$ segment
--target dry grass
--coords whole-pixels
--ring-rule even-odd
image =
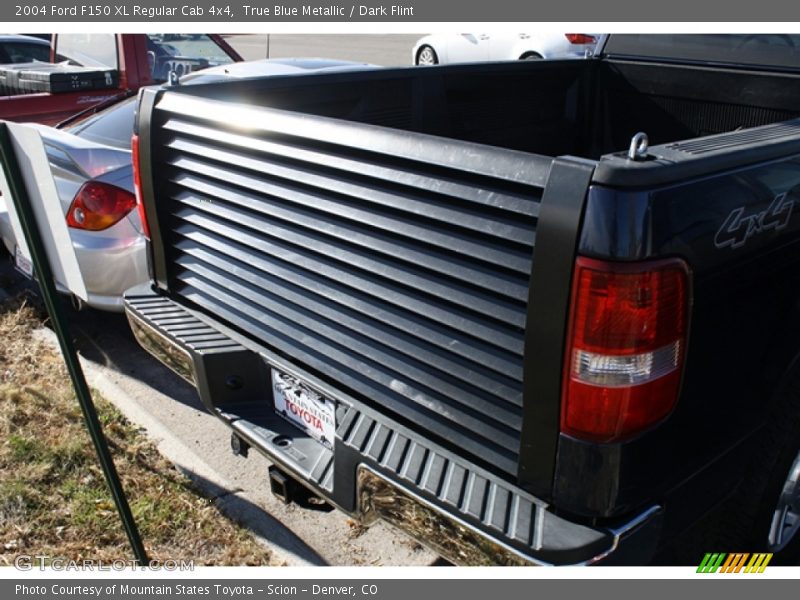
[[[0,564],[11,564],[18,554],[40,554],[72,560],[93,559],[130,559],[132,554],[101,471],[60,355],[30,334],[43,323],[43,314],[28,301],[19,298],[0,304],[0,437],[3,441],[0,450]],[[269,552],[218,512],[212,500],[203,497],[173,465],[161,457],[152,444],[108,403],[94,392],[94,399],[121,478],[150,559],[194,560],[197,565],[271,565]]]

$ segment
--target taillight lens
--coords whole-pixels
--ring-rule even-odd
[[[133,178],[135,193],[135,198],[142,229],[144,235],[149,241],[150,237],[150,232],[143,200],[141,185],[140,160],[140,153],[139,136],[134,134],[131,139]]]
[[[597,41],[595,37],[587,34],[577,33],[568,33],[564,35],[570,43],[578,45],[588,44],[592,44]]]
[[[90,181],[84,184],[79,190],[72,202],[67,213],[67,225],[73,228],[94,231],[104,230],[119,222],[123,218],[133,209],[136,203],[134,195],[128,191],[113,185],[101,182]]]
[[[686,349],[688,309],[688,267],[679,259],[632,264],[612,263],[579,257],[575,269],[562,401],[561,431],[576,438],[603,443],[623,440],[651,427],[665,418],[673,409],[678,397],[683,361]]]

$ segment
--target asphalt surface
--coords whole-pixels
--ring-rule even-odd
[[[412,62],[412,49],[416,41],[425,34],[383,34],[379,35],[363,34],[270,34],[236,35],[226,36],[226,40],[247,60],[267,58],[307,57],[337,59],[368,63],[383,66],[410,66]]]

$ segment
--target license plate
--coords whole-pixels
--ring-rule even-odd
[[[305,432],[311,437],[332,450],[335,433],[335,406],[333,401],[322,396],[310,389],[295,378],[273,369],[272,374],[272,384],[274,404],[276,412]]]
[[[15,246],[15,267],[22,273],[29,278],[33,278],[33,265],[31,260],[22,253],[19,246]]]

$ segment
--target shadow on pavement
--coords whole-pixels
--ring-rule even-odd
[[[213,498],[216,506],[226,517],[240,524],[258,536],[267,540],[272,544],[295,556],[316,566],[324,566],[328,564],[309,546],[289,530],[280,522],[260,507],[238,494],[238,490],[231,490],[224,488],[184,467],[179,466],[180,470],[201,490],[207,495]]]

